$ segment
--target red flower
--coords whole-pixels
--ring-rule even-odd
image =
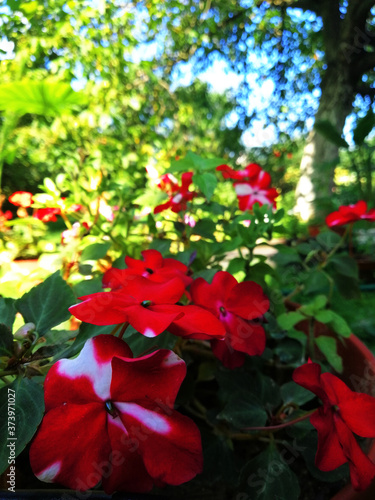
[[[130,257],[125,257],[126,269],[121,269],[111,268],[103,275],[103,287],[117,290],[125,286],[130,279],[135,276],[142,276],[159,283],[168,281],[177,277],[181,279],[187,287],[193,281],[191,277],[186,276],[188,270],[187,266],[173,258],[163,258],[160,252],[154,249],[150,249],[140,252],[143,258],[138,260]]]
[[[363,437],[375,437],[375,398],[369,395],[351,391],[339,378],[330,373],[321,373],[321,366],[316,363],[308,363],[295,369],[293,376],[294,381],[317,395],[324,404],[310,418],[310,422],[318,430],[318,448],[315,460],[316,466],[323,471],[330,471],[348,462],[352,484],[355,489],[367,489],[375,475],[375,466],[360,448],[353,433]]]
[[[9,210],[4,211],[6,212],[2,212],[0,209],[0,219],[8,220],[12,219],[13,215],[11,211]]]
[[[46,413],[30,449],[30,462],[35,475],[44,482],[56,482],[75,490],[84,491],[94,487],[102,480],[102,485],[106,493],[110,494],[117,490],[122,491],[145,492],[151,490],[154,483],[160,486],[167,484],[178,485],[190,480],[202,470],[202,451],[199,431],[192,420],[173,409],[175,398],[186,373],[186,364],[171,351],[160,350],[134,360],[128,346],[118,338],[107,335],[100,335],[87,341],[77,359],[61,359],[50,369],[45,382],[45,401]]]
[[[197,193],[189,191],[189,186],[191,185],[192,181],[193,172],[182,173],[181,182],[181,187],[177,187],[170,195],[169,199],[166,203],[159,205],[154,208],[154,214],[160,213],[160,212],[169,208],[176,213],[180,212],[182,210],[186,210],[186,206],[187,202],[192,200],[196,195]]]
[[[167,174],[163,174],[157,179],[156,183],[159,188],[163,191],[170,195],[178,191],[179,189],[178,181],[177,180],[172,174],[166,173]]]
[[[333,212],[326,217],[326,224],[330,227],[341,226],[349,223],[354,222],[361,220],[366,220],[375,221],[375,209],[372,209],[367,212],[367,203],[361,199],[360,201],[353,205],[344,206],[340,206],[338,211]]]
[[[101,292],[81,297],[82,302],[69,308],[70,312],[79,319],[85,322],[98,325],[108,325],[128,322],[138,331],[148,337],[153,337],[168,329],[172,333],[198,339],[222,338],[225,332],[220,322],[210,313],[204,309],[193,305],[177,305],[176,303],[185,292],[185,285],[181,279],[175,278],[164,283],[157,283],[140,276],[132,276],[121,289],[110,292]],[[186,333],[179,325],[189,323],[190,330]]]
[[[61,209],[59,208],[38,208],[33,215],[33,217],[38,219],[45,223],[48,222],[56,222],[57,220],[56,214],[57,215],[61,214]]]
[[[215,274],[211,284],[201,278],[196,279],[191,286],[192,301],[197,305],[206,308],[216,316],[224,326],[226,333],[224,340],[212,340],[212,346],[213,352],[227,368],[234,368],[243,364],[245,360],[245,353],[249,355],[261,355],[265,347],[265,332],[261,325],[253,321],[263,315],[269,308],[269,301],[259,284],[248,281],[240,283],[228,272],[220,271]]]
[[[10,195],[8,199],[13,204],[20,207],[27,208],[31,206],[33,202],[33,197],[32,193],[23,191],[17,191]]]
[[[235,182],[234,185],[239,204],[239,209],[243,211],[251,209],[256,202],[261,206],[265,204],[272,205],[275,209],[276,205],[275,199],[278,197],[278,193],[276,189],[270,187],[271,182],[271,178],[270,174],[262,170],[260,166],[256,164],[249,164],[244,170],[236,171],[227,165],[221,165],[215,169],[223,172],[224,178],[231,178],[237,180],[241,180],[241,182]]]

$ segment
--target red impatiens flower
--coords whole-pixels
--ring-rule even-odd
[[[34,473],[41,481],[58,483],[75,490],[84,491],[94,487],[101,481],[105,492],[110,494],[116,491],[148,492],[155,485],[162,486],[166,484],[179,485],[190,480],[202,471],[202,454],[200,433],[194,422],[173,409],[175,399],[186,372],[185,362],[170,350],[159,350],[145,356],[134,359],[128,346],[121,339],[108,335],[100,335],[87,341],[78,357],[74,359],[63,359],[54,364],[47,375],[44,388],[46,414],[30,448],[30,462]]]
[[[37,209],[33,215],[33,217],[38,219],[45,223],[48,222],[54,222],[58,221],[56,215],[60,215],[61,211],[61,209],[56,207],[54,208],[41,208]]]
[[[262,170],[260,166],[256,164],[249,164],[244,170],[236,171],[227,165],[220,165],[215,169],[223,173],[224,178],[229,178],[237,180],[241,180],[241,182],[235,182],[234,185],[239,204],[239,209],[243,211],[251,209],[255,203],[259,203],[260,206],[267,204],[276,207],[275,199],[277,198],[278,194],[276,189],[270,187],[271,182],[271,178],[270,174]]]
[[[135,276],[142,276],[156,282],[165,282],[177,277],[181,279],[187,287],[192,283],[192,278],[186,275],[188,271],[188,267],[175,259],[171,258],[163,258],[160,252],[152,249],[141,251],[142,259],[135,259],[128,256],[125,257],[126,269],[121,269],[111,268],[103,275],[103,288],[110,288],[113,290],[117,290],[127,285],[128,281]]]
[[[354,433],[362,437],[375,437],[375,398],[366,394],[353,392],[348,386],[337,377],[330,373],[321,373],[321,366],[316,363],[308,363],[295,369],[293,376],[294,381],[317,395],[324,404],[310,418],[310,422],[318,430],[318,448],[315,460],[316,466],[323,471],[331,471],[345,463],[349,462],[350,475],[352,484],[355,489],[367,489],[375,475],[375,465],[360,448],[353,434]]]
[[[224,338],[225,331],[221,323],[208,311],[194,305],[177,305],[176,302],[181,298],[185,291],[185,285],[179,277],[159,284],[141,276],[133,276],[124,287],[118,290],[107,292],[101,292],[81,297],[82,302],[69,308],[70,312],[79,319],[85,322],[98,325],[104,325],[119,324],[128,322],[139,332],[148,337],[154,337],[168,329],[171,333],[197,339]],[[185,323],[189,324],[190,330],[186,332],[178,326]]]
[[[366,220],[375,221],[375,209],[371,209],[367,212],[367,204],[364,200],[359,200],[356,204],[345,206],[341,206],[338,211],[333,212],[326,217],[326,224],[330,227],[341,226],[349,223],[354,222],[361,220]]]
[[[254,321],[262,316],[269,308],[269,300],[264,294],[261,286],[253,282],[248,281],[240,283],[229,273],[224,271],[218,271],[210,284],[202,278],[196,278],[191,287],[191,294],[193,303],[209,310],[219,319],[225,328],[226,334],[224,340],[213,340],[211,344],[214,354],[222,361],[223,365],[229,368],[234,368],[242,365],[245,360],[245,353],[249,355],[261,355],[265,347],[265,333],[263,327]]]
[[[28,208],[32,205],[33,201],[33,197],[32,193],[23,191],[17,191],[10,195],[8,199],[13,204],[24,208]]]
[[[160,213],[160,212],[169,208],[174,212],[177,213],[182,210],[186,210],[186,206],[187,202],[192,200],[196,195],[197,193],[188,190],[192,182],[193,172],[182,173],[181,182],[181,186],[174,190],[170,195],[169,199],[166,203],[159,205],[154,208],[154,214]]]

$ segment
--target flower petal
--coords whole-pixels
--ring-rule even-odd
[[[318,447],[315,459],[315,464],[321,471],[331,471],[347,462],[347,459],[342,449],[338,435],[334,423],[333,417],[334,413],[333,409],[328,409],[326,412],[323,408],[319,408],[316,412],[311,415],[310,420],[311,424],[318,430]]]
[[[349,463],[351,482],[354,489],[363,490],[369,486],[375,476],[375,465],[365,454],[361,449],[351,431],[346,425],[339,415],[335,414],[334,420],[342,449]]]
[[[108,325],[124,323],[128,320],[126,309],[130,304],[134,304],[135,300],[131,297],[119,291],[112,292],[101,292],[82,297],[83,302],[72,306],[69,309],[72,315],[85,322],[97,325]]]
[[[119,417],[115,419],[109,418],[107,422],[108,428],[108,434],[111,446],[111,452],[108,460],[98,464],[98,468],[101,472],[103,477],[102,483],[104,491],[109,495],[116,491],[147,492],[152,489],[154,482],[148,473],[144,465],[143,460],[138,451],[139,445],[138,439],[134,437],[130,437]],[[116,422],[120,419],[120,425]]]
[[[375,428],[374,424],[375,420],[375,398],[366,394],[356,393],[352,393],[352,395],[349,399],[340,401],[339,404],[339,412],[342,418],[352,432],[362,437],[375,437]]]
[[[195,423],[189,418],[180,414],[174,410],[170,410],[166,413],[153,411],[152,404],[142,400],[142,405],[138,405],[123,403],[118,404],[121,419],[129,433],[130,437],[139,437],[139,451],[149,474],[160,481],[173,485],[178,485],[190,480],[203,470],[203,461],[200,433]]]
[[[175,335],[195,339],[205,339],[210,340],[213,338],[223,338],[225,335],[225,329],[221,321],[214,316],[210,311],[198,306],[192,305],[185,305],[183,306],[177,306],[183,315],[176,318],[168,329],[169,332]]]
[[[114,357],[112,361],[112,367],[113,373],[110,391],[111,395],[111,400],[115,402],[122,402],[137,401],[140,399],[147,399],[154,402],[155,407],[155,411],[162,409],[166,412],[168,408],[173,408],[175,399],[181,384],[186,374],[186,366],[184,361],[171,351],[165,350],[159,350],[148,355],[138,358],[122,360],[118,357]]]
[[[107,414],[102,403],[95,403],[79,405],[69,403],[47,412],[31,445],[30,452],[30,464],[35,475],[43,481],[56,482],[74,490],[84,491],[93,487],[101,481],[101,476],[95,468],[95,464],[108,459],[110,451],[110,445],[106,431],[106,424]]]
[[[105,401],[110,395],[109,391],[112,374],[111,361],[114,354],[124,357],[132,357],[132,352],[124,341],[110,335],[99,335],[91,339],[87,340],[79,355],[73,359],[61,359],[52,366],[47,375],[44,386],[46,412],[53,408],[68,403],[81,404],[85,404],[93,402]]]
[[[222,319],[227,331],[226,338],[233,350],[243,352],[251,356],[256,355],[261,355],[265,349],[266,339],[264,328],[259,324],[245,321],[240,317],[228,312]]]
[[[326,405],[330,405],[328,397],[325,391],[322,386],[321,379],[321,366],[317,363],[307,363],[303,365],[296,368],[293,373],[292,378],[296,383],[307,389],[317,395],[322,401]]]
[[[263,290],[261,286],[254,282],[249,281],[245,281],[234,286],[230,291],[230,293],[225,303],[225,307],[231,312],[247,320],[251,320],[262,316],[269,308],[269,300],[263,292]]]

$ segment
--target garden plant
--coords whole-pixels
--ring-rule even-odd
[[[375,437],[375,360],[369,350],[355,337],[348,322],[336,311],[334,303],[347,304],[360,293],[358,269],[351,251],[353,227],[358,221],[370,227],[375,220],[375,211],[362,200],[327,215],[325,226],[314,236],[274,242],[275,234],[282,235],[286,213],[277,207],[282,197],[265,167],[252,163],[236,168],[219,158],[204,158],[192,153],[174,161],[162,175],[154,164],[144,171],[143,195],[127,193],[125,199],[97,173],[89,171],[79,192],[70,185],[68,175],[45,180],[40,193],[17,191],[8,196],[14,213],[1,212],[2,243],[10,258],[0,302],[0,405],[7,417],[1,421],[0,436],[5,444],[0,453],[0,468],[6,490],[61,488],[67,494],[90,494],[90,490],[113,494],[145,493],[162,498],[221,498],[225,500],[254,500],[334,498],[345,487],[357,492],[369,489],[375,477],[373,441]],[[44,235],[52,230],[56,223],[61,229],[48,265],[36,272],[26,293],[6,284],[12,282],[11,261],[17,252],[11,244],[17,233],[24,236],[24,249],[33,244],[34,227]],[[354,351],[360,348],[364,358],[354,367]]]

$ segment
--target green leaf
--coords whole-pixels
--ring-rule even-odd
[[[336,272],[340,274],[351,278],[358,279],[358,267],[356,261],[352,257],[345,255],[334,255],[329,262],[330,266],[332,266]]]
[[[330,121],[326,120],[320,120],[315,123],[314,128],[324,137],[329,141],[334,144],[338,147],[349,148],[348,144],[345,140],[340,134],[335,127]]]
[[[325,293],[329,291],[330,284],[328,279],[326,275],[323,271],[319,270],[312,270],[307,276],[306,280],[304,282],[304,292],[306,295],[320,293]]]
[[[205,172],[201,174],[195,174],[193,177],[193,181],[208,200],[210,200],[214,192],[218,182],[216,177],[213,173]]]
[[[15,456],[18,456],[35,434],[36,430],[42,419],[44,411],[44,395],[42,387],[31,380],[24,378],[18,378],[9,385],[0,389],[0,410],[3,417],[0,421],[0,439],[3,444],[0,451],[0,475],[8,466],[8,459],[12,450],[11,444],[14,443],[14,448]],[[8,422],[14,422],[14,429],[8,425]],[[10,420],[10,417],[15,415],[15,420]],[[14,406],[10,403],[14,401]],[[18,438],[13,440],[11,438]]]
[[[300,307],[299,310],[302,313],[308,316],[315,316],[318,312],[319,311],[325,307],[327,303],[327,297],[323,295],[319,295],[313,298],[313,300],[307,304]]]
[[[216,225],[215,222],[210,219],[200,219],[195,226],[192,231],[193,233],[204,237],[210,239],[214,240],[215,239],[213,234],[216,229]]]
[[[15,300],[11,298],[6,298],[0,297],[0,323],[12,328],[15,318],[16,315]]]
[[[88,99],[81,93],[73,91],[70,84],[49,80],[37,81],[23,80],[10,83],[0,84],[0,110],[14,112],[22,115],[28,113],[52,116],[58,115],[65,111],[70,110],[78,105],[85,105]]]
[[[240,480],[241,490],[248,494],[248,498],[252,500],[298,500],[300,492],[299,482],[296,476],[283,459],[281,454],[279,454],[274,445],[271,445],[256,457],[246,464],[242,471]],[[282,455],[288,457],[288,463],[292,463],[300,456],[298,451],[285,448]]]
[[[97,260],[105,257],[108,251],[111,246],[111,243],[93,243],[85,248],[82,252],[80,260],[81,260],[81,262],[93,261],[97,261]]]
[[[44,282],[31,289],[31,290],[16,301],[16,308],[22,315],[26,322],[33,322],[36,326],[36,331],[41,335],[55,326],[68,319],[71,315],[68,308],[76,302],[73,292],[57,271],[46,279]]]
[[[320,336],[315,338],[315,342],[319,349],[323,354],[327,360],[329,364],[333,367],[336,372],[342,373],[343,369],[342,359],[337,353],[337,344],[335,339],[331,337],[325,336]]]
[[[189,151],[184,158],[176,161],[172,161],[170,168],[166,171],[169,172],[186,171],[193,170],[197,172],[208,170],[214,170],[218,166],[226,162],[222,159],[218,158],[203,158],[196,154]]]
[[[293,381],[289,381],[281,386],[280,390],[282,399],[284,404],[293,403],[297,404],[297,405],[301,406],[314,398],[315,396],[314,394],[303,387],[297,384]]]
[[[320,233],[316,236],[316,240],[326,251],[330,251],[331,250],[338,245],[341,239],[341,237],[336,233],[332,231],[327,231]]]
[[[375,115],[371,108],[370,108],[366,115],[358,120],[356,125],[353,131],[353,138],[354,142],[357,146],[361,146],[364,142],[367,136],[368,136],[375,126]]]
[[[13,337],[12,333],[10,329],[7,325],[0,323],[0,356],[11,356],[11,355],[13,351]]]
[[[238,392],[231,396],[225,407],[216,417],[220,420],[226,420],[227,422],[240,429],[255,426],[264,426],[267,420],[267,414],[264,408],[261,407],[257,401],[250,399],[248,393]]]
[[[130,348],[134,356],[137,357],[143,355],[146,351],[149,352],[156,349],[172,349],[177,341],[177,337],[168,332],[164,332],[156,337],[150,338],[146,337],[140,333],[128,327],[130,333],[126,332],[123,338]]]
[[[292,312],[284,313],[277,317],[277,321],[280,327],[285,330],[288,330],[295,326],[297,323],[307,318],[302,314],[296,311],[297,312]]]

